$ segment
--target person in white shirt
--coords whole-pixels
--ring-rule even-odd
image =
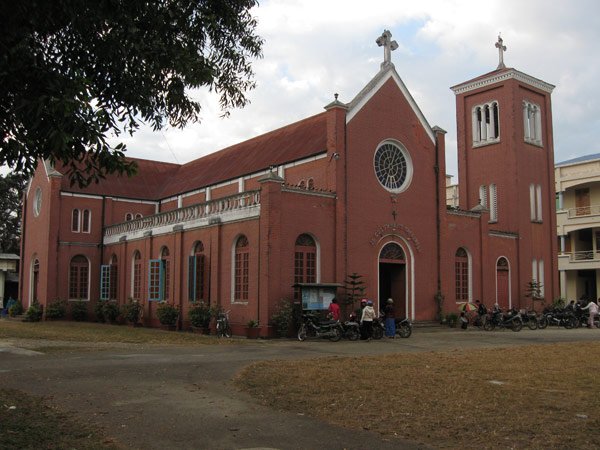
[[[599,306],[594,301],[590,301],[587,306],[583,307],[582,310],[590,309],[589,310],[588,328],[592,328],[594,325],[594,319],[596,315],[597,315],[599,310]]]

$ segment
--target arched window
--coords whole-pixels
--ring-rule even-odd
[[[163,291],[162,300],[169,300],[170,282],[170,262],[168,258],[170,255],[169,249],[167,247],[163,247],[160,258],[162,262],[163,270]]]
[[[499,109],[498,102],[495,100],[487,103],[474,106],[472,110],[472,121],[473,141],[474,145],[483,145],[489,143],[495,143],[499,141]]]
[[[524,131],[524,140],[529,143],[542,146],[542,134],[541,111],[538,105],[523,99],[523,109]]]
[[[388,243],[383,248],[380,253],[379,262],[386,262],[401,263],[405,261],[405,256],[403,251],[400,246],[393,243]]]
[[[129,221],[133,220],[133,216],[132,213],[128,212],[125,217],[125,221]]]
[[[188,301],[203,301],[205,296],[205,286],[204,288],[205,280],[205,262],[204,247],[202,242],[198,241],[194,246],[192,255],[188,259]]]
[[[141,284],[142,270],[141,255],[139,251],[135,251],[132,260],[132,299],[140,301],[141,299]]]
[[[298,182],[298,188],[303,189],[304,189],[306,185],[304,180],[303,179]]]
[[[237,240],[235,246],[234,280],[234,301],[248,301],[249,259],[249,243],[246,236],[242,235]]]
[[[143,217],[141,213],[136,213],[135,218],[136,219],[141,219]]]
[[[112,300],[116,300],[118,291],[118,265],[117,256],[113,254],[110,261],[110,279],[109,298]]]
[[[309,178],[307,181],[307,189],[310,190],[314,190],[314,182],[313,178]]]
[[[469,264],[468,255],[465,249],[461,247],[456,251],[455,258],[455,294],[457,302],[464,301],[469,301]]]
[[[39,274],[39,260],[36,258],[33,263],[32,268],[32,293],[31,297],[33,303],[38,301],[38,296]]]
[[[80,213],[79,209],[73,209],[72,212],[72,221],[71,228],[72,232],[76,232],[76,233],[80,232],[80,221],[79,219]]]
[[[317,280],[316,273],[317,257],[316,244],[313,238],[307,234],[300,234],[296,240],[295,245],[294,270],[294,283],[315,283]],[[300,288],[296,287],[294,290],[294,299],[300,299]]]
[[[81,231],[84,233],[90,233],[90,229],[91,227],[90,223],[91,215],[91,211],[87,209],[84,209],[82,215],[82,224]]]
[[[87,258],[82,255],[77,255],[72,258],[70,263],[69,292],[69,298],[76,300],[88,300],[89,274],[89,264]]]

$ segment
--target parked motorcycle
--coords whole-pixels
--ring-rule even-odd
[[[322,321],[319,319],[318,315],[311,313],[302,313],[302,322],[298,331],[298,340],[303,341],[310,337],[326,338],[333,342],[336,342],[340,340],[342,336],[342,328],[339,320],[337,319]]]
[[[538,316],[536,312],[534,311],[521,310],[521,315],[524,325],[528,326],[529,329],[534,330],[538,329]]]
[[[508,328],[513,331],[517,332],[521,330],[523,326],[523,322],[520,313],[514,309],[509,310],[507,314],[503,314],[501,310],[495,309],[490,313],[490,317],[486,320],[484,326],[484,330],[489,331],[493,330],[496,328]]]
[[[396,334],[402,338],[408,338],[410,337],[412,333],[412,329],[413,325],[412,324],[409,320],[408,318],[401,318],[403,319],[397,318],[399,319],[395,319],[396,330]]]
[[[357,341],[360,337],[360,327],[355,314],[351,313],[349,316],[347,321],[341,323],[342,332],[342,336],[352,341]]]
[[[547,308],[544,313],[544,317],[547,321],[548,325],[563,326],[567,329],[571,329],[576,327],[579,321],[577,319],[574,314],[561,308]]]

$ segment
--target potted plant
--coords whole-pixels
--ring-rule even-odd
[[[28,309],[26,312],[27,320],[31,322],[37,322],[41,321],[43,313],[43,305],[37,302],[34,302]]]
[[[94,312],[96,316],[96,320],[103,323],[105,322],[104,309],[104,302],[102,301],[97,301],[94,305]]]
[[[8,310],[9,310],[10,317],[15,317],[20,315],[23,314],[24,310],[22,304],[20,300],[12,300],[12,304],[11,305],[11,300],[9,300]]]
[[[59,299],[59,300],[50,303],[46,309],[45,318],[53,320],[56,319],[62,319],[66,317],[67,311],[67,304],[66,300]]]
[[[161,301],[157,309],[157,315],[162,328],[170,331],[174,331],[178,316],[179,316],[179,312],[176,307],[172,304],[166,301]]]
[[[252,319],[250,319],[247,323],[247,327],[245,328],[248,340],[249,339],[257,339],[260,333],[260,329],[258,323]]]
[[[450,327],[456,327],[458,319],[458,314],[456,313],[450,313],[446,315],[446,321]]]
[[[141,316],[142,312],[142,305],[136,300],[129,296],[128,302],[121,306],[121,315],[134,327],[141,326],[139,320]]]
[[[116,323],[118,317],[120,313],[120,309],[116,301],[104,301],[103,310],[103,314],[106,319],[112,323]]]
[[[87,302],[81,301],[71,302],[71,310],[72,318],[76,321],[83,321],[87,320],[88,306]]]
[[[210,330],[209,326],[212,315],[211,307],[206,303],[202,301],[198,303],[194,303],[188,312],[189,319],[190,319],[193,331],[204,334],[209,334]]]

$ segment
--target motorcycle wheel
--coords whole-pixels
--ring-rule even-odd
[[[411,336],[412,332],[412,328],[406,325],[402,325],[397,328],[397,334],[402,338],[408,338]]]
[[[356,327],[351,327],[347,332],[347,336],[349,340],[354,341],[358,340],[360,337],[360,330]]]
[[[307,336],[307,332],[306,325],[304,324],[302,324],[299,329],[298,332],[298,337],[299,341],[303,341],[306,340]]]
[[[529,318],[527,324],[528,328],[532,330],[536,330],[538,328],[538,324],[536,319],[534,318]]]
[[[494,330],[495,326],[495,323],[491,320],[487,320],[484,324],[483,328],[484,328],[485,331],[490,331]]]
[[[232,329],[230,325],[228,324],[227,324],[224,330],[224,336],[228,338],[231,338],[232,336]]]
[[[548,325],[548,319],[544,316],[542,316],[542,317],[538,319],[538,328],[541,329],[545,329]]]
[[[384,334],[383,329],[378,325],[374,325],[373,334],[372,333],[372,338],[378,340],[382,339]]]
[[[516,319],[515,319],[512,324],[512,331],[517,332],[518,332],[522,329],[523,325],[523,324],[522,320]]]
[[[587,325],[587,320],[585,318],[581,317],[578,319],[577,328],[584,327]]]
[[[341,331],[339,327],[336,327],[331,330],[332,335],[328,339],[332,342],[336,342],[340,340],[342,336],[342,335]]]
[[[564,319],[563,325],[565,328],[566,329],[571,329],[575,328],[576,324],[575,321],[577,320],[573,317],[571,316]]]

